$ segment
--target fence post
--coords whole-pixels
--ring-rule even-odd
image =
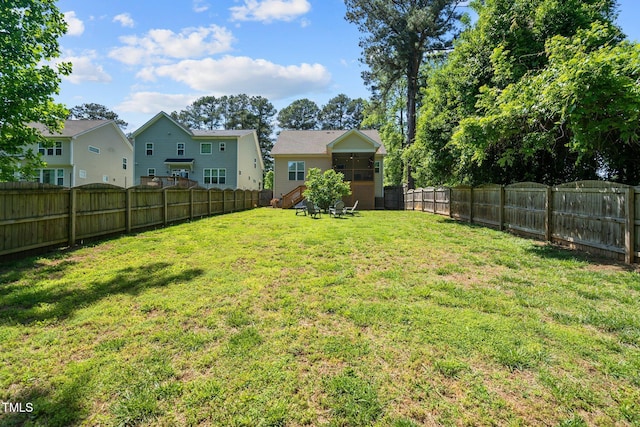
[[[195,189],[191,188],[189,190],[189,216],[190,220],[193,220],[194,216],[194,190]]]
[[[473,186],[471,186],[470,189],[470,193],[469,200],[470,198],[469,207],[469,223],[473,223],[473,209],[474,199],[473,194],[474,194],[473,190]]]
[[[552,227],[553,201],[553,189],[551,186],[547,186],[546,190],[545,209],[546,210],[545,217],[545,239],[548,243],[552,241],[552,236],[553,232]]]
[[[499,230],[502,231],[504,230],[505,197],[505,189],[504,185],[500,185],[499,202]]]
[[[74,246],[76,241],[76,237],[77,209],[77,189],[71,187],[69,197],[69,246]]]
[[[210,187],[207,192],[208,196],[208,202],[207,215],[210,216],[212,215],[212,190]]]
[[[625,205],[626,212],[625,243],[625,262],[628,264],[633,264],[635,260],[635,189],[632,185],[627,188],[626,201],[626,207]]]
[[[132,229],[132,190],[133,189],[129,188],[126,191],[126,200],[125,198],[126,208],[125,220],[126,228],[126,233],[131,233]]]
[[[163,225],[167,227],[168,221],[168,188],[163,189]]]

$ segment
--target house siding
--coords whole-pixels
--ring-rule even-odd
[[[114,126],[106,125],[79,136],[73,141],[73,161],[76,166],[74,172],[74,185],[78,186],[93,183],[106,183],[126,188],[133,185],[133,149],[129,143],[123,140]],[[89,146],[95,147],[101,150],[99,154],[89,151]],[[127,158],[127,169],[123,169],[123,158]],[[87,171],[84,179],[80,175],[80,170]],[[106,176],[108,181],[103,181]]]
[[[98,122],[97,126],[73,137],[69,136],[47,136],[48,140],[62,143],[62,155],[49,155],[45,153],[43,159],[46,165],[43,169],[64,169],[63,185],[69,187],[97,183],[103,183],[103,176],[109,176],[109,184],[125,187],[133,184],[134,170],[133,148],[124,135],[113,123],[102,124]],[[100,154],[90,153],[88,149],[89,145],[100,149]],[[122,168],[123,158],[127,158],[127,170]],[[36,152],[38,151],[38,144],[29,146]],[[86,171],[85,178],[80,178],[80,171]]]
[[[288,161],[305,161],[305,178],[310,168],[318,168],[324,171],[331,168],[331,158],[326,156],[305,156],[301,155],[293,156],[278,156],[274,158],[274,197],[279,198],[301,185],[304,185],[304,180],[300,181],[290,181],[288,178]]]
[[[171,175],[173,169],[179,169],[183,168],[165,164],[166,159],[193,159],[193,163],[189,172],[189,179],[197,181],[200,186],[208,188],[258,189],[262,182],[262,164],[256,149],[255,133],[239,137],[229,136],[194,136],[166,116],[161,116],[145,129],[135,136],[135,175],[136,185],[140,184],[140,176],[147,176],[148,169],[152,168],[156,170],[156,175],[163,176]],[[226,184],[204,184],[204,169],[226,169]],[[212,154],[201,154],[201,143],[212,143]],[[147,156],[146,151],[146,143],[153,143],[153,155]],[[177,143],[184,143],[185,153],[179,156],[177,150]],[[254,158],[258,159],[258,166],[254,168]],[[220,151],[221,142],[225,145],[224,151]]]
[[[238,188],[253,190],[259,190],[263,188],[262,184],[264,171],[262,162],[260,158],[261,154],[258,147],[256,138],[253,134],[241,137],[238,146]]]

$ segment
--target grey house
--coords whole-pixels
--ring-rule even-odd
[[[134,142],[135,181],[137,185],[147,181],[151,178],[176,177],[187,178],[206,188],[261,190],[263,186],[264,164],[255,130],[211,130],[205,131],[187,129],[164,112],[160,112],[132,134]]]

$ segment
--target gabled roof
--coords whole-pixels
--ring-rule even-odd
[[[163,111],[161,111],[139,128],[132,134],[134,138],[147,129],[153,124],[162,118],[166,118],[182,129],[185,133],[194,137],[241,137],[252,133],[255,131],[253,130],[191,130],[172,118],[172,117]]]
[[[38,123],[34,123],[29,126],[39,130],[44,137],[54,137],[71,138],[79,136],[90,131],[114,122],[111,120],[65,120],[64,127],[59,133],[52,133],[45,125]]]
[[[327,155],[331,147],[352,133],[359,134],[375,148],[377,154],[386,155],[386,150],[380,138],[378,131],[374,130],[310,130],[306,131],[294,130],[284,130],[280,134],[271,152],[271,155]]]

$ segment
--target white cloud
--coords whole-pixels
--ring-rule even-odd
[[[331,83],[331,75],[325,67],[319,64],[305,64],[284,66],[262,59],[254,59],[247,57],[226,56],[217,60],[209,58],[198,60],[185,60],[175,64],[161,66],[154,68],[147,68],[140,72],[138,77],[152,80],[158,77],[165,77],[185,84],[195,90],[215,95],[221,95],[233,93],[245,93],[249,95],[261,95],[271,99],[281,99],[304,93],[317,92],[326,90]]]
[[[136,25],[130,14],[126,13],[122,13],[122,14],[117,15],[113,18],[113,22],[117,22],[121,24],[124,27],[132,28]]]
[[[97,57],[96,51],[90,50],[78,55],[75,54],[71,51],[63,52],[63,56],[57,59],[54,63],[68,62],[72,62],[72,74],[68,76],[63,76],[63,79],[67,80],[74,84],[79,84],[87,82],[100,83],[108,83],[112,81],[112,77],[107,73],[101,65],[94,63],[94,61]]]
[[[75,11],[69,11],[64,13],[64,19],[67,24],[67,35],[74,36],[79,36],[83,34],[85,29],[83,21],[77,18]]]
[[[230,51],[234,38],[230,31],[223,27],[212,25],[208,27],[189,28],[184,29],[178,34],[166,29],[152,29],[145,35],[141,37],[135,36],[124,36],[119,39],[125,46],[115,48],[109,53],[110,57],[126,64],[133,65],[144,63],[163,63],[169,58],[181,59],[199,57]]]
[[[134,113],[155,114],[160,111],[164,111],[168,113],[181,110],[193,102],[199,96],[191,95],[187,95],[165,94],[157,92],[143,92],[135,92],[123,102],[115,107],[116,110],[126,112]]]
[[[260,21],[268,23],[274,21],[291,21],[307,13],[311,10],[311,5],[308,0],[244,0],[244,5],[231,7],[230,10],[232,14],[232,20],[237,21]]]
[[[193,8],[194,12],[199,13],[205,12],[209,9],[210,5],[203,0],[194,0],[193,3]]]

